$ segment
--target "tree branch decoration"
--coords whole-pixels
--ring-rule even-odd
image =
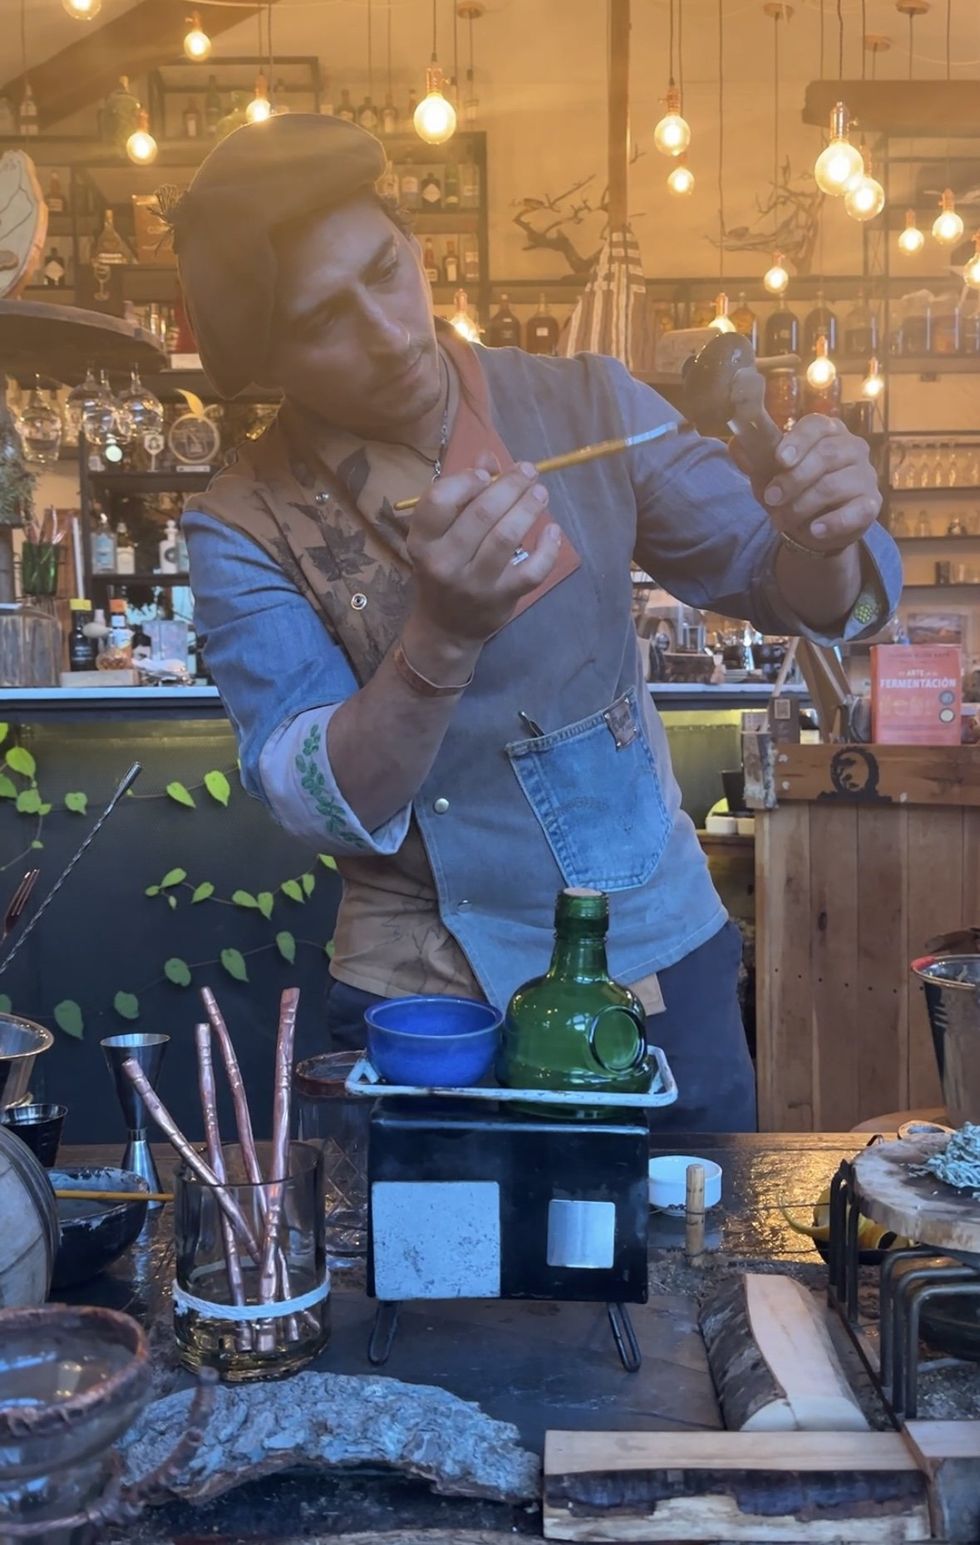
[[[547,250],[559,252],[567,263],[572,275],[583,278],[589,275],[597,260],[608,223],[608,187],[604,188],[598,203],[594,204],[586,190],[596,182],[594,173],[577,181],[558,195],[540,198],[528,196],[514,201],[512,206],[518,211],[511,218],[525,236],[524,251]],[[599,232],[599,244],[587,256],[581,253],[564,227],[583,227],[588,217],[597,216],[603,218]],[[637,145],[632,145],[630,157],[631,166],[644,154]]]
[[[770,190],[764,202],[756,197],[757,218],[751,225],[727,228],[721,242],[711,236],[707,238],[715,248],[721,246],[727,252],[766,251],[779,250],[790,260],[796,273],[802,277],[811,273],[819,232],[824,197],[809,172],[793,180],[790,160],[788,156],[782,165],[779,183],[769,185]],[[775,215],[775,232],[772,222]]]

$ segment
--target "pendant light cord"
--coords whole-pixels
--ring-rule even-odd
[[[951,20],[952,0],[947,0],[946,17],[946,80],[950,82],[951,76]]]
[[[723,80],[724,34],[723,7],[726,0],[718,0],[718,113],[719,117],[718,132],[718,187],[719,209],[719,280],[723,282],[725,261],[724,238],[725,234],[724,195],[724,85]]]
[[[434,65],[437,61],[437,0],[433,0],[432,13],[432,62]]]
[[[774,245],[778,226],[778,208],[776,202],[779,174],[779,85],[780,81],[779,58],[779,26],[782,12],[777,11],[773,17],[774,33],[774,106],[773,129],[773,153]]]
[[[372,0],[367,0],[366,10],[367,14],[367,53],[368,75],[368,95],[373,104],[373,31]]]
[[[27,42],[26,9],[26,0],[21,0],[20,16],[21,32],[22,72],[26,82],[28,65]]]
[[[677,63],[678,85],[683,101],[684,85],[683,48],[683,0],[677,0]]]
[[[825,0],[820,0],[819,17],[819,49],[820,63],[819,76],[822,81],[825,69]]]
[[[453,32],[453,80],[457,106],[461,106],[459,62],[458,17],[458,10],[455,0],[452,0]]]
[[[674,67],[674,0],[669,0],[668,64],[669,68],[669,87],[673,88],[675,84]]]
[[[908,79],[912,81],[913,75],[913,55],[914,33],[914,13],[910,10],[908,14],[908,31],[909,35],[908,50]]]
[[[838,23],[839,40],[838,57],[838,71],[839,81],[843,81],[844,69],[844,24],[842,4],[842,0],[836,0],[836,8]]]
[[[392,0],[388,0],[387,15],[387,99],[392,100]]]
[[[866,73],[867,69],[866,61],[867,55],[867,31],[866,8],[866,0],[861,0],[861,76],[864,81],[867,77]]]

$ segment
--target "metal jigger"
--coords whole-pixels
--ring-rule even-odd
[[[137,1062],[154,1090],[158,1081],[164,1053],[170,1037],[164,1034],[128,1033],[102,1039],[101,1044],[114,1084],[128,1130],[128,1141],[122,1160],[122,1168],[136,1173],[146,1180],[152,1192],[161,1192],[162,1187],[146,1134],[146,1111],[144,1101],[123,1071],[123,1062],[130,1058]],[[147,1207],[155,1209],[164,1204],[150,1201]]]

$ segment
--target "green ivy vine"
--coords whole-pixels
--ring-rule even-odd
[[[178,865],[144,888],[145,898],[165,904],[169,912],[176,912],[180,906],[218,905],[257,913],[276,930],[267,942],[245,951],[230,945],[222,949],[218,958],[190,963],[173,955],[163,960],[160,975],[137,991],[118,990],[111,1003],[117,1017],[133,1023],[141,1016],[141,995],[165,981],[180,990],[194,986],[195,973],[218,963],[233,981],[248,983],[248,959],[274,949],[287,965],[295,964],[298,946],[311,948],[331,958],[334,942],[319,943],[295,936],[283,915],[307,903],[317,884],[314,870],[283,879],[273,891],[235,890],[230,897],[218,896],[214,882],[200,878],[192,879],[185,868]],[[10,802],[17,814],[33,822],[27,847],[0,867],[0,874],[23,860],[33,850],[43,848],[43,824],[53,811],[53,804],[44,800],[38,783],[36,760],[28,749],[13,743],[5,750],[0,775],[0,799]],[[178,781],[169,782],[162,794],[137,794],[130,789],[128,797],[142,800],[166,798],[189,811],[199,808],[193,790],[203,789],[215,804],[228,809],[233,787],[226,772],[213,768],[191,789]],[[55,1005],[51,1013],[56,1025],[65,1035],[78,1039],[84,1037],[84,1015],[78,1002],[66,998]],[[88,813],[88,796],[79,790],[64,795],[63,811],[74,816]],[[317,862],[328,870],[337,870],[333,857],[318,853]],[[10,1013],[13,1006],[8,994],[0,994],[0,1012]],[[0,749],[8,743],[10,725],[0,722]]]

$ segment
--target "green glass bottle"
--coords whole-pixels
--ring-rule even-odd
[[[513,995],[506,1016],[497,1067],[498,1082],[507,1087],[639,1094],[649,1087],[652,1073],[646,1039],[646,1017],[641,1003],[629,989],[613,981],[608,972],[606,950],[609,910],[607,895],[592,889],[568,888],[558,895],[555,916],[555,945],[548,973],[525,984]],[[568,1106],[532,1106],[529,1111],[567,1118],[571,1113]],[[575,1109],[574,1115],[584,1119],[612,1116],[608,1108]]]

